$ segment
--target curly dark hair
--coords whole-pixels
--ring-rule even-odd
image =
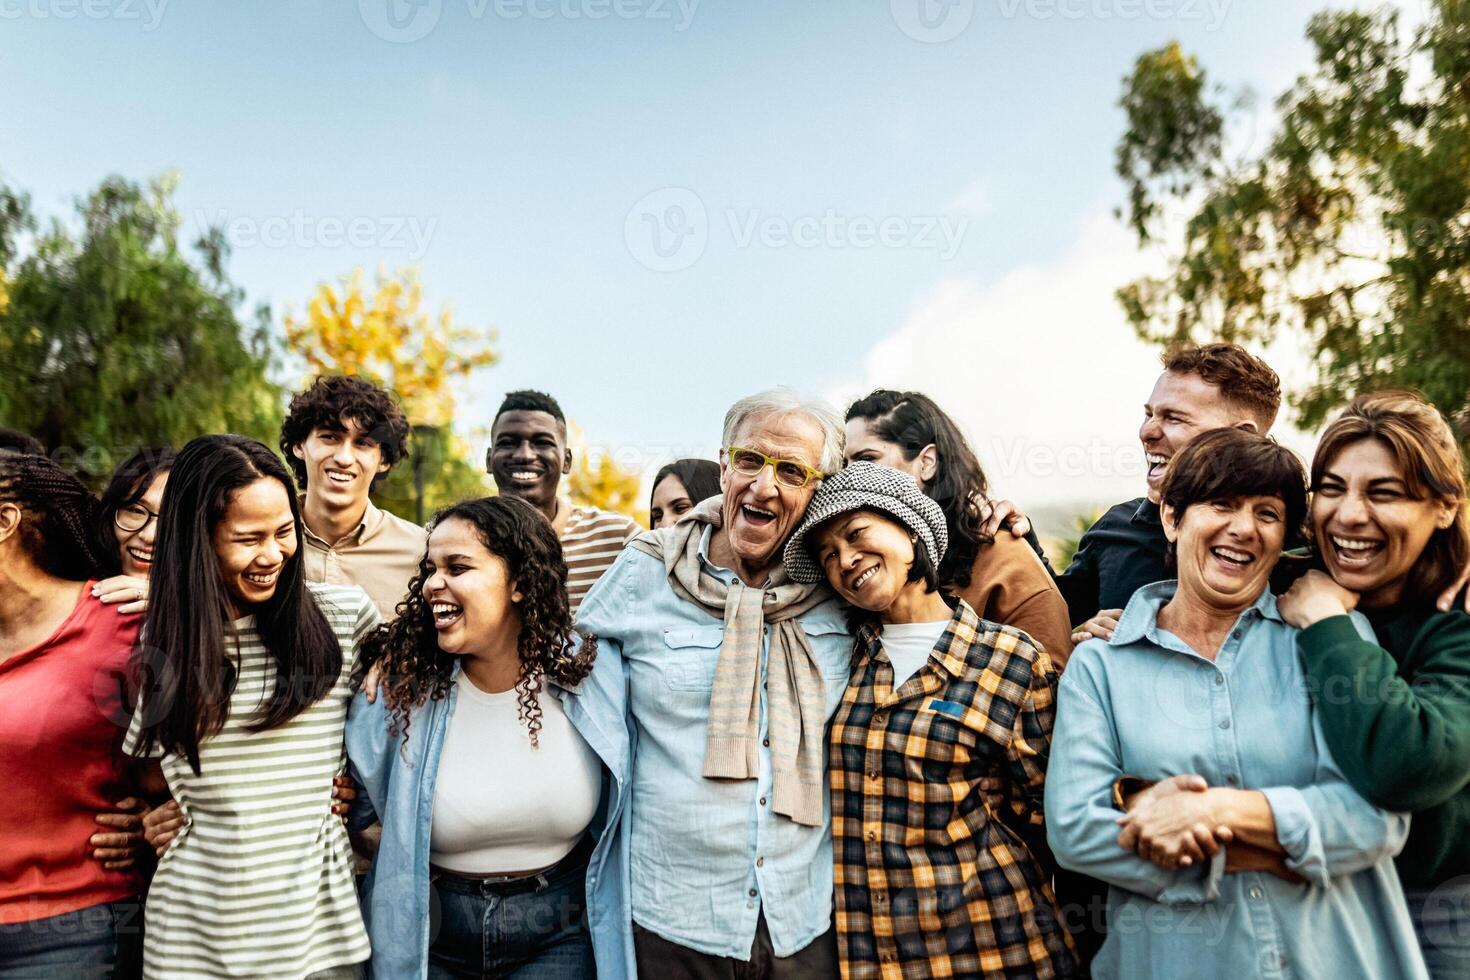
[[[430,524],[431,529],[452,518],[472,523],[484,547],[504,561],[523,598],[519,606],[521,623],[518,638],[520,672],[516,687],[520,719],[527,725],[533,746],[537,744],[542,714],[538,699],[544,676],[566,687],[575,687],[590,673],[596,654],[595,637],[576,642],[565,584],[567,571],[559,540],[551,525],[534,506],[515,496],[505,495],[463,501],[438,512]],[[359,680],[373,665],[380,669],[380,691],[390,712],[390,732],[407,740],[411,712],[429,700],[438,701],[448,694],[456,656],[440,649],[431,610],[421,591],[429,575],[426,553],[403,601],[396,607],[397,619],[376,629],[365,641]]]
[[[305,390],[294,395],[281,429],[279,446],[300,487],[306,487],[307,473],[305,463],[294,455],[293,448],[304,443],[317,427],[344,432],[344,420],[353,420],[379,445],[383,462],[391,467],[407,455],[411,426],[403,410],[389,391],[359,376],[335,375],[319,377]]]
[[[508,392],[495,413],[495,419],[508,412],[515,411],[543,412],[550,415],[565,428],[566,419],[562,409],[554,397],[544,392],[528,389]]]

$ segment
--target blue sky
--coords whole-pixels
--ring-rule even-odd
[[[1004,493],[1043,503],[1132,495],[1142,478],[1122,463],[1157,361],[1125,328],[1108,294],[1145,265],[1110,212],[1124,197],[1112,170],[1121,78],[1141,51],[1178,37],[1219,81],[1261,92],[1263,107],[1239,138],[1247,145],[1269,126],[1269,102],[1308,61],[1302,30],[1318,0],[605,0],[331,0],[315,3],[178,0],[0,0],[0,174],[52,215],[111,172],[138,179],[177,169],[179,207],[190,226],[213,220],[235,229],[231,272],[253,301],[300,309],[317,284],[359,267],[418,265],[431,304],[451,303],[462,322],[498,328],[503,360],[462,392],[459,423],[478,426],[509,387],[550,389],[595,445],[648,464],[670,452],[713,453],[724,407],[748,391],[782,382],[840,399],[879,384],[926,387],[963,420]],[[1099,444],[1121,472],[1047,468],[1025,454],[1040,445],[1062,453]]]

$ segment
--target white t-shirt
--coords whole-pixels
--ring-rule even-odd
[[[529,728],[519,717],[517,690],[491,694],[477,688],[462,671],[458,676],[456,701],[439,761],[431,826],[431,863],[445,869],[466,874],[492,874],[534,870],[554,864],[573,850],[595,815],[601,797],[602,769],[600,760],[568,720],[558,697],[544,686],[537,697],[542,713],[537,747],[531,747]]]
[[[951,620],[922,623],[883,625],[880,635],[881,645],[893,668],[894,676],[892,686],[895,690],[918,671],[928,659]]]

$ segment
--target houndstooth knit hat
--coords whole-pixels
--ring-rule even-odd
[[[920,489],[913,477],[897,469],[866,461],[852,463],[823,481],[813,498],[802,521],[785,546],[783,558],[788,575],[798,583],[820,582],[824,577],[807,547],[809,533],[836,516],[862,508],[878,510],[892,517],[922,540],[934,565],[938,565],[947,548],[948,538],[946,519],[940,506]]]

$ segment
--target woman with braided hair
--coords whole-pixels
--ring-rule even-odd
[[[346,738],[354,775],[362,786],[351,820],[359,828],[381,819],[382,841],[364,890],[374,977],[514,976],[525,978],[635,977],[625,847],[617,843],[629,761],[623,673],[616,662],[596,662],[595,644],[574,634],[565,584],[567,571],[555,530],[536,508],[518,497],[506,495],[460,503],[441,512],[432,523],[427,552],[393,623],[380,628],[366,643],[380,680],[374,703],[361,693],[352,705]],[[438,894],[440,928],[431,936],[431,888]]]
[[[135,807],[139,775],[119,751],[126,722],[126,669],[140,620],[100,601],[91,591],[100,566],[93,540],[97,502],[78,479],[43,456],[0,451],[0,768],[9,800],[6,834],[0,837],[0,977],[66,976],[123,977],[135,975],[139,929],[137,898],[144,885],[132,861],[131,833],[102,854],[93,851],[97,811]]]

